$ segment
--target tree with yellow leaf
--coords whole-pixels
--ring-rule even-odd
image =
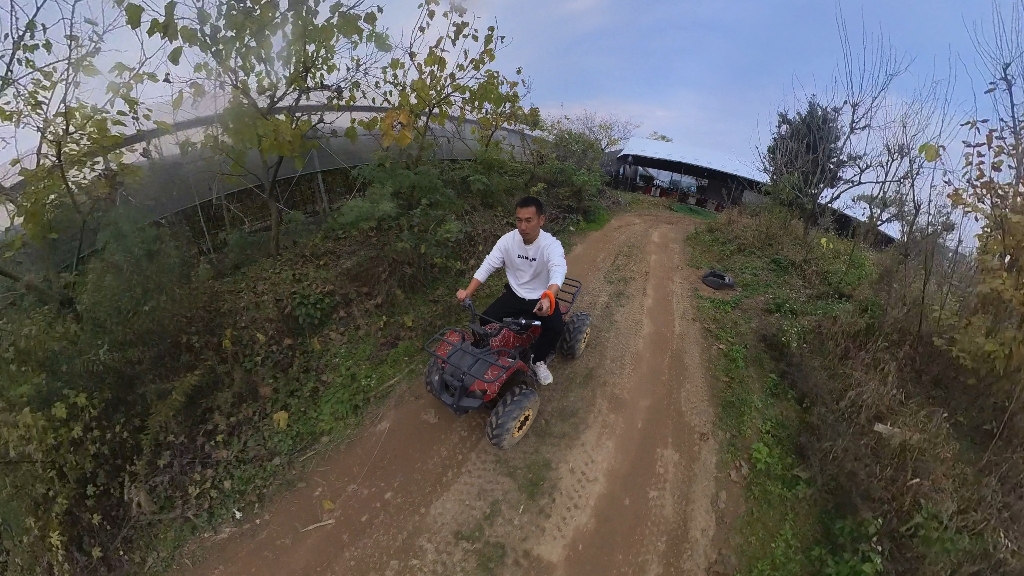
[[[995,41],[988,45],[979,41],[982,56],[988,63],[993,76],[987,93],[992,95],[994,106],[999,113],[997,121],[973,120],[964,124],[971,134],[963,157],[962,180],[965,184],[954,189],[949,197],[953,205],[976,219],[981,224],[977,239],[974,293],[963,297],[958,316],[946,321],[951,336],[944,340],[958,358],[996,389],[1010,398],[1006,414],[998,428],[992,446],[997,442],[1011,414],[1020,410],[1019,398],[1024,384],[1024,270],[1021,259],[1024,254],[1024,167],[1020,164],[1024,155],[1024,132],[1020,111],[1022,71],[1016,62],[1019,53],[1002,51],[1007,46],[998,42],[1001,33],[1008,38],[1009,29],[997,10]],[[920,151],[930,159],[937,159],[944,149],[927,143]],[[1012,36],[1019,37],[1019,30],[1014,30]]]
[[[411,160],[418,164],[430,150],[432,142],[431,126],[455,126],[458,130],[467,119],[479,118],[479,144],[489,147],[500,129],[510,126],[523,126],[539,119],[539,110],[523,110],[521,90],[524,86],[521,68],[516,70],[516,79],[510,79],[491,67],[499,50],[507,43],[494,24],[481,31],[476,16],[467,16],[466,9],[454,4],[448,10],[440,10],[441,0],[426,0],[419,5],[420,13],[412,31],[381,71],[381,77],[374,82],[375,95],[370,98],[373,103],[382,103],[392,110],[387,114],[362,120],[358,125],[369,130],[380,129],[383,146],[395,144],[402,148],[415,144]]]
[[[286,161],[300,164],[317,143],[314,130],[325,123],[323,112],[310,105],[349,105],[365,99],[365,80],[381,54],[391,50],[386,34],[375,27],[382,8],[358,1],[319,3],[260,0],[242,3],[213,0],[191,0],[185,3],[167,2],[162,9],[154,5],[129,3],[126,7],[132,26],[140,30],[146,13],[162,14],[164,19],[152,18],[147,34],[161,36],[177,44],[168,59],[182,70],[181,76],[169,78],[177,88],[172,104],[176,111],[184,105],[186,97],[195,103],[212,99],[221,111],[221,121],[195,142],[187,141],[181,145],[184,153],[199,147],[228,158],[229,173],[257,189],[265,197],[271,229],[271,253],[277,256],[280,244],[281,212],[278,177]]]
[[[542,118],[539,108],[535,106],[524,107],[524,101],[530,94],[531,86],[523,76],[522,68],[517,68],[517,79],[511,79],[494,70],[487,71],[483,79],[477,86],[470,107],[474,111],[479,127],[476,131],[479,144],[486,149],[498,144],[496,137],[499,131],[506,128],[515,128],[537,130],[542,124]]]

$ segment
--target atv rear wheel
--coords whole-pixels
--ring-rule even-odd
[[[485,428],[485,434],[490,442],[497,448],[505,450],[509,449],[519,442],[537,418],[540,400],[537,392],[523,385],[517,385],[511,389],[497,404],[487,421]]]
[[[563,336],[559,343],[559,348],[564,355],[569,358],[578,358],[582,353],[588,341],[590,332],[590,327],[592,319],[588,313],[576,311],[572,313],[565,319]]]

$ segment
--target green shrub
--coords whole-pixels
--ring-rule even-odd
[[[335,298],[327,291],[322,289],[317,290],[301,289],[292,294],[291,309],[299,324],[305,329],[310,330],[322,327],[330,317],[336,304]]]
[[[182,250],[167,230],[143,223],[138,217],[126,214],[115,214],[105,226],[99,240],[101,252],[84,272],[77,293],[77,304],[82,316],[82,329],[108,349],[141,349],[156,346],[166,339],[165,334],[177,332],[174,324],[184,303],[191,267]]]
[[[166,230],[143,224],[126,213],[112,216],[100,238],[101,251],[78,281],[77,300],[80,322],[46,308],[23,311],[0,320],[0,349],[5,350],[6,365],[0,369],[0,443],[11,463],[6,466],[5,481],[0,487],[0,504],[5,510],[0,537],[8,554],[8,574],[22,574],[103,571],[118,561],[128,541],[117,537],[136,515],[155,510],[151,497],[134,490],[149,404],[160,396],[157,380],[178,370],[173,360],[175,341],[167,336],[179,334],[183,294],[188,290],[189,264]]]
[[[379,223],[388,221],[396,215],[397,208],[389,188],[381,186],[371,186],[364,197],[355,198],[346,203],[333,215],[332,222],[337,229],[344,230],[356,230],[373,228]]]
[[[229,270],[239,270],[256,261],[267,252],[266,234],[252,234],[243,229],[238,228],[224,235],[225,245],[223,259]]]
[[[857,522],[841,519],[829,519],[825,521],[827,538],[830,543],[830,548],[815,548],[812,552],[812,560],[818,565],[820,573],[832,576],[871,576],[884,573],[883,550],[878,541],[877,535],[882,525],[881,520],[868,520]]]

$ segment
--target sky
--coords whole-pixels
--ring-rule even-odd
[[[969,29],[991,17],[990,0],[844,0],[840,2],[813,0],[459,0],[480,18],[480,27],[495,23],[511,43],[499,53],[497,66],[510,75],[520,65],[532,82],[531,102],[548,114],[571,113],[586,109],[630,117],[643,123],[636,135],[657,131],[672,137],[682,152],[724,168],[743,168],[741,172],[757,172],[757,150],[767,145],[777,110],[791,108],[799,98],[826,88],[842,57],[836,17],[841,11],[856,46],[864,33],[884,36],[913,63],[892,94],[897,99],[934,74],[948,82],[958,108],[968,111],[987,80],[979,71]],[[384,0],[383,23],[396,35],[413,25],[417,12],[417,0]],[[4,211],[0,209],[0,230],[6,225]],[[1008,6],[1013,0],[996,0]]]
[[[841,3],[817,0],[553,0],[465,0],[464,5],[480,17],[482,26],[497,20],[500,31],[511,39],[511,44],[499,54],[498,66],[509,72],[521,65],[535,86],[530,99],[546,113],[573,112],[584,108],[632,117],[644,123],[636,134],[642,136],[654,130],[667,135],[694,157],[755,168],[757,149],[767,144],[777,110],[792,106],[794,95],[813,93],[826,87],[842,56],[836,15],[841,9],[854,44],[859,43],[863,28],[869,34],[885,34],[896,48],[914,61],[895,91],[895,98],[936,73],[952,82],[956,102],[967,109],[985,86],[977,68],[969,29],[976,22],[986,21],[992,10],[988,0],[845,0]],[[415,1],[385,2],[385,20],[396,32],[415,11]]]

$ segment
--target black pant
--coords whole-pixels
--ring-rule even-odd
[[[488,319],[500,322],[505,318],[519,318],[536,319],[541,321],[541,334],[532,346],[535,361],[545,361],[555,350],[564,329],[563,316],[557,308],[550,315],[543,317],[536,315],[533,311],[540,299],[524,299],[520,297],[506,284],[505,291],[481,314]],[[481,324],[486,325],[490,321],[482,319]]]

